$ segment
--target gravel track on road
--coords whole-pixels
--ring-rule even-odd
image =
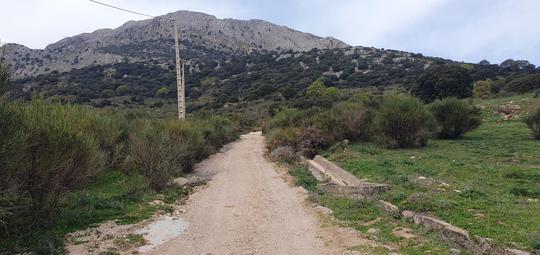
[[[242,136],[240,140],[229,145],[224,151],[213,156],[199,165],[196,171],[213,174],[212,180],[204,187],[192,195],[186,205],[186,211],[181,217],[189,222],[189,226],[183,234],[155,248],[151,253],[156,254],[308,254],[339,254],[336,249],[327,247],[328,241],[320,237],[324,234],[314,210],[306,202],[307,195],[303,189],[289,185],[273,164],[265,158],[265,139],[259,131]]]

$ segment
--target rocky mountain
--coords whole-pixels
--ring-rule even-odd
[[[307,51],[314,48],[325,49],[349,47],[343,42],[330,37],[324,38],[260,20],[249,20],[219,19],[214,16],[201,13],[186,11],[179,11],[152,19],[139,21],[131,21],[115,29],[104,29],[67,38],[49,45],[43,50],[30,49],[24,46],[16,44],[9,44],[6,59],[11,65],[15,77],[26,77],[53,71],[68,71],[74,68],[81,68],[89,66],[116,63],[124,61],[137,62],[144,61],[149,59],[156,60],[173,57],[173,31],[172,20],[176,20],[181,36],[183,50],[199,50],[200,54],[204,55],[211,51],[223,54],[240,54],[254,50],[297,51]]]
[[[259,20],[244,21],[218,18],[200,13],[183,11],[165,15],[155,19],[129,22],[116,29],[105,29],[64,39],[48,46],[43,50],[34,50],[15,44],[8,45],[7,62],[15,76],[11,93],[14,98],[30,99],[35,95],[58,102],[89,104],[99,107],[129,107],[174,105],[176,98],[176,85],[174,43],[171,19],[176,19],[182,32],[182,56],[185,61],[186,73],[186,94],[189,112],[205,109],[221,109],[234,104],[250,104],[255,101],[273,102],[284,101],[295,107],[303,107],[312,102],[305,99],[306,88],[315,80],[323,79],[326,86],[347,89],[376,88],[383,91],[388,87],[407,90],[412,88],[425,69],[435,65],[457,65],[467,70],[474,81],[490,79],[494,81],[493,91],[499,91],[512,81],[540,71],[526,61],[507,60],[500,65],[493,65],[486,61],[477,64],[465,63],[408,52],[370,47],[352,47],[334,38],[323,38]],[[536,85],[536,78],[524,83],[527,91]]]

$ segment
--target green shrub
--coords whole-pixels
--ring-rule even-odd
[[[290,128],[280,128],[272,129],[267,135],[267,141],[268,147],[271,151],[279,147],[290,146],[295,146],[296,142],[297,134],[297,130],[294,128],[288,127]]]
[[[326,85],[324,83],[323,78],[320,78],[316,80],[306,89],[306,96],[309,97],[322,97],[325,93],[327,89]]]
[[[88,136],[81,128],[80,121],[84,111],[83,107],[53,105],[40,101],[35,101],[30,104],[17,105],[16,108],[23,123],[21,134],[22,138],[16,148],[17,154],[8,159],[16,168],[13,178],[18,191],[25,198],[19,200],[20,211],[17,220],[21,224],[28,224],[24,222],[29,217],[33,223],[43,222],[50,214],[56,210],[63,195],[86,178],[97,174],[102,168],[104,156],[100,150],[97,142],[92,136]]]
[[[335,140],[332,137],[332,136],[321,130],[313,127],[308,127],[306,128],[301,128],[298,132],[296,138],[296,142],[295,147],[300,153],[302,155],[307,158],[312,158],[319,153],[320,150],[328,147],[333,144]]]
[[[175,174],[191,172],[194,164],[205,157],[209,154],[209,149],[205,145],[206,141],[203,135],[203,130],[190,121],[185,121],[171,120],[165,122],[164,130],[166,133],[168,141],[171,147],[168,153],[171,153],[171,159],[173,165],[177,165],[178,167]]]
[[[209,146],[209,153],[215,152],[219,148],[224,145],[237,139],[238,138],[238,134],[233,123],[229,119],[219,116],[212,116],[210,117],[196,122],[196,126],[201,129],[206,145]]]
[[[447,64],[445,65],[437,65],[427,68],[422,75],[418,78],[417,83],[413,90],[416,95],[423,100],[429,102],[438,99],[449,97],[465,98],[472,96],[473,84],[473,80],[467,69],[461,66]]]
[[[107,155],[106,164],[107,166],[116,168],[121,167],[121,165],[124,161],[127,154],[127,146],[129,138],[130,124],[128,119],[123,115],[111,111],[107,111],[99,113],[92,111],[86,111],[81,116],[80,124],[85,133],[92,136],[98,143],[101,150]]]
[[[124,95],[128,93],[130,89],[127,85],[121,85],[116,88],[115,92],[120,95]]]
[[[167,87],[163,87],[157,90],[155,95],[157,96],[155,97],[164,97],[170,93],[170,91]]]
[[[535,90],[540,89],[540,74],[532,74],[528,75],[522,76],[512,80],[506,84],[503,90],[508,93],[523,93]]]
[[[323,131],[332,138],[334,142],[340,141],[344,139],[348,139],[352,141],[356,141],[369,136],[371,125],[370,120],[366,116],[366,112],[365,108],[362,104],[354,103],[342,103],[334,106],[328,110],[316,115],[312,120],[313,126],[318,129]]]
[[[341,97],[341,93],[339,89],[334,87],[329,87],[328,89],[327,87],[324,93],[324,96],[329,98],[333,100],[337,100]]]
[[[524,118],[524,121],[532,132],[534,138],[539,139],[540,139],[540,108],[538,109],[537,109]]]
[[[141,120],[136,123],[130,136],[129,143],[129,155],[126,161],[126,168],[135,168],[148,178],[150,187],[155,190],[162,190],[166,188],[173,177],[191,171],[195,163],[214,152],[220,147],[226,143],[236,139],[237,134],[232,124],[229,120],[219,117],[212,117],[208,119],[190,121],[166,120],[159,120],[153,121],[145,120]]]
[[[0,187],[0,227],[5,227],[10,217],[14,215],[17,202],[21,197],[20,185],[15,177],[15,175],[18,170],[19,165],[23,158],[23,146],[19,146],[23,143],[23,134],[22,130],[24,126],[20,115],[16,110],[13,105],[1,102],[0,100]]]
[[[491,80],[481,80],[483,81],[478,81],[474,83],[474,85],[473,94],[475,98],[480,98],[484,99],[492,97],[491,96],[491,92],[493,81]]]
[[[267,122],[264,128],[265,132],[268,132],[273,129],[278,128],[296,127],[304,125],[309,116],[314,113],[311,111],[306,111],[300,110],[293,108],[285,108],[280,111],[273,117]]]
[[[454,98],[447,98],[445,99],[436,101],[430,105],[430,109],[438,125],[438,135],[440,138],[455,139],[461,137],[463,134],[476,128],[481,124],[481,111],[468,102]]]
[[[376,126],[382,136],[384,143],[389,147],[395,147],[404,148],[427,145],[427,142],[432,124],[432,117],[419,99],[405,95],[390,96],[385,98],[383,103],[375,118]]]
[[[173,152],[184,148],[174,148],[170,138],[163,129],[156,128],[155,124],[148,121],[140,121],[135,127],[135,131],[130,135],[129,154],[128,161],[132,161],[136,167],[148,179],[150,187],[156,190],[163,190],[169,183],[171,179],[178,170],[177,159],[178,155]]]

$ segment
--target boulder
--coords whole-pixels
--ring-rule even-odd
[[[182,177],[178,177],[180,178],[177,178],[172,181],[172,185],[182,188],[188,185],[191,182],[187,179]]]

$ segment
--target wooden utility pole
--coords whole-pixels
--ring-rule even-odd
[[[104,3],[94,0],[88,0],[94,3],[99,4],[111,8],[130,13],[147,17],[154,18],[171,21],[173,22],[175,41],[176,65],[177,86],[178,114],[178,118],[183,121],[186,117],[185,96],[185,86],[184,67],[184,63],[181,61],[180,52],[179,38],[176,20],[166,19],[138,12],[133,11],[115,6]]]
[[[185,86],[184,69],[184,65],[181,60],[180,53],[179,41],[177,25],[176,21],[174,21],[175,46],[176,56],[176,67],[177,85],[177,89],[178,111],[178,119],[183,120],[186,118],[185,113]]]

